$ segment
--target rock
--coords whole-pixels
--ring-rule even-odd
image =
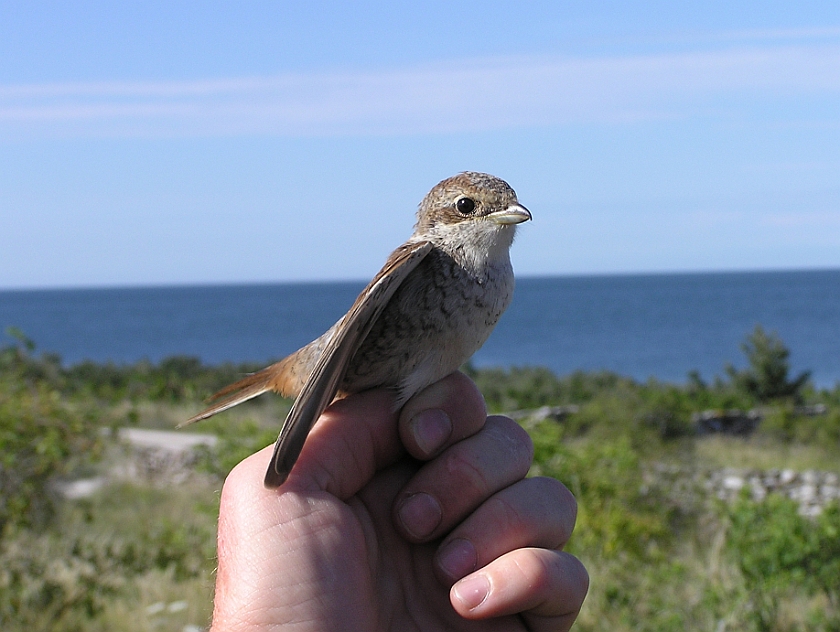
[[[805,517],[814,518],[820,515],[823,511],[823,507],[819,505],[814,505],[804,506],[805,505],[799,507],[799,513]]]
[[[811,486],[815,486],[820,482],[820,478],[819,473],[814,470],[807,470],[802,473],[801,478],[802,482],[807,485]]]
[[[750,470],[731,468],[724,468],[720,470],[706,472],[704,478],[696,483],[696,489],[705,489],[708,494],[725,501],[731,501],[740,496],[741,490],[748,486],[754,502],[761,502],[771,494],[782,494],[798,504],[800,514],[811,517],[819,515],[827,503],[840,501],[840,477],[837,473],[808,470],[800,473],[791,469]]]
[[[755,430],[763,418],[774,409],[767,407],[762,407],[744,411],[739,409],[719,410],[707,410],[693,414],[691,420],[699,434],[706,434],[717,433],[731,435],[749,435]],[[802,416],[818,416],[827,414],[827,407],[823,404],[797,406],[793,409],[794,414]]]
[[[762,484],[767,490],[772,491],[778,489],[780,476],[778,470],[772,470],[767,472],[762,480]]]
[[[94,478],[79,479],[74,481],[60,482],[56,484],[56,490],[60,495],[69,500],[75,500],[89,497],[103,487],[106,481],[105,477],[92,477]]]
[[[796,481],[798,475],[794,470],[790,469],[784,469],[780,474],[779,481],[780,485],[785,486],[790,484]]]
[[[837,485],[823,484],[820,488],[820,495],[825,501],[829,502],[835,500],[840,499],[840,489]]]
[[[130,428],[120,430],[119,437],[129,449],[131,458],[126,459],[112,471],[113,477],[158,484],[181,483],[191,475],[198,454],[197,449],[201,447],[213,448],[219,440],[216,436],[208,434],[150,430]]]
[[[753,410],[744,412],[738,409],[732,409],[727,411],[709,410],[693,414],[691,419],[699,434],[710,434],[715,433],[740,436],[751,434],[761,421],[761,416],[758,412]]]
[[[809,416],[809,417],[825,415],[827,412],[827,407],[823,404],[818,404],[814,405],[806,405],[796,406],[794,409],[794,414],[802,416]]]
[[[215,435],[207,434],[172,431],[149,430],[134,428],[124,428],[119,431],[119,438],[137,448],[151,448],[168,452],[184,453],[199,446],[214,447],[219,440]]]
[[[516,421],[527,420],[534,422],[539,422],[548,419],[555,421],[561,421],[570,415],[579,412],[579,406],[575,405],[568,405],[564,406],[545,406],[535,409],[531,409],[519,410],[505,413],[505,415]]]
[[[792,489],[789,494],[790,498],[797,501],[801,504],[809,504],[814,502],[817,498],[818,489],[815,485],[809,484],[803,484]]]
[[[739,476],[735,475],[728,475],[723,478],[722,485],[725,490],[732,491],[738,491],[743,488],[745,482],[743,478]]]

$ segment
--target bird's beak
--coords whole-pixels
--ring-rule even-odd
[[[496,211],[487,215],[487,219],[491,220],[497,224],[506,225],[512,225],[521,223],[532,219],[531,213],[525,207],[518,204],[514,204],[501,211]]]

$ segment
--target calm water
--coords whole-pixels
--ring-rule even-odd
[[[757,323],[777,332],[792,351],[791,362],[794,371],[811,369],[817,385],[830,386],[840,380],[840,270],[834,271],[697,274],[519,279],[513,304],[484,348],[473,359],[477,366],[542,365],[562,374],[578,369],[607,369],[639,379],[656,378],[680,382],[695,368],[707,379],[723,372],[724,363],[745,364],[739,345]],[[212,364],[224,361],[267,361],[287,354],[322,333],[345,312],[363,286],[362,282],[305,284],[0,292],[0,327],[16,326],[37,343],[39,350],[59,353],[67,365],[86,359],[123,363],[146,358],[155,361],[170,355],[195,355]]]

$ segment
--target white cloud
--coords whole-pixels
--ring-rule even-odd
[[[351,72],[191,81],[70,83],[0,87],[0,137],[19,138],[50,136],[155,136],[271,134],[302,136],[390,134],[467,131],[598,122],[617,123],[658,118],[682,118],[737,110],[745,101],[759,107],[780,98],[833,96],[840,92],[840,45],[829,43],[740,47],[723,50],[593,58],[531,57],[483,59],[379,72]]]
[[[820,231],[828,231],[822,235],[833,237],[834,242],[840,242],[840,234],[837,229],[840,228],[840,209],[833,211],[819,211],[781,212],[768,214],[763,223],[773,227],[790,228],[816,229]]]

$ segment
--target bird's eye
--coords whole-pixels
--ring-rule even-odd
[[[456,210],[462,215],[468,215],[474,211],[475,207],[475,201],[468,197],[464,197],[457,200],[456,205]]]

